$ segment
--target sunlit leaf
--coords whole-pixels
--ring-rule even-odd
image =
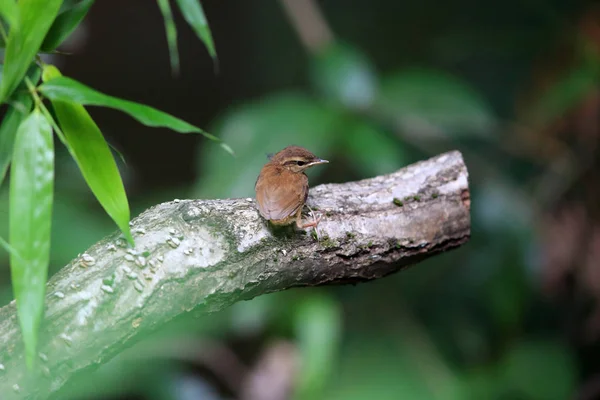
[[[301,362],[301,371],[294,398],[298,400],[323,398],[323,391],[330,375],[333,371],[340,341],[341,322],[340,309],[333,299],[325,296],[318,295],[309,297],[300,305],[296,317],[296,332],[300,348]]]
[[[68,144],[68,148],[76,162],[86,182],[106,212],[115,222],[130,243],[134,243],[129,228],[130,211],[125,189],[115,161],[109,147],[100,130],[83,106],[74,102],[52,99],[51,103],[63,134]],[[60,73],[55,67],[48,66],[44,68],[43,79],[48,79]]]
[[[29,66],[32,62],[55,18],[63,0],[19,0],[18,5],[19,10],[17,23],[9,32],[4,58],[4,67],[3,78],[0,84],[0,103],[4,103],[16,88],[25,75]]]
[[[16,22],[18,18],[19,10],[17,4],[15,0],[0,0],[0,14],[8,23],[11,27],[15,26]]]
[[[14,100],[8,109],[4,117],[0,126],[0,187],[5,176],[12,157],[13,147],[17,130],[24,117],[29,114],[33,101],[29,92],[22,92],[14,96]],[[36,66],[32,66],[27,74],[33,82],[38,82],[40,75],[40,69]]]
[[[355,49],[349,46],[334,44],[315,57],[312,62],[312,77],[316,87],[320,90],[323,95],[350,108],[364,109],[370,106],[376,95],[377,81],[376,74],[367,57]]]
[[[439,71],[423,69],[412,69],[398,72],[384,80],[375,104],[378,112],[394,123],[403,134],[423,138],[447,138],[470,135],[487,136],[491,134],[495,123],[494,115],[487,103],[474,89],[454,76]]]
[[[169,51],[171,66],[172,70],[174,74],[179,74],[179,57],[177,43],[177,29],[173,18],[172,11],[170,5],[169,0],[157,0],[158,5],[161,11],[164,21],[166,34]]]
[[[11,247],[20,255],[11,254],[10,261],[12,283],[17,305],[18,314],[25,347],[27,365],[31,367],[36,357],[39,329],[43,317],[45,288],[49,259],[53,197],[54,167],[54,152],[52,130],[45,117],[36,109],[22,122],[18,129],[14,147],[9,194],[9,239]]]
[[[41,47],[42,51],[51,51],[55,49],[71,34],[84,18],[93,4],[95,0],[83,0],[60,12],[52,25],[45,38]]]
[[[220,137],[225,141],[235,145],[236,159],[226,158],[204,146],[199,158],[201,165],[198,169],[204,172],[199,181],[194,195],[204,197],[243,197],[254,196],[254,185],[261,167],[268,161],[267,154],[276,152],[291,144],[303,146],[320,157],[328,159],[339,135],[343,135],[342,126],[342,116],[334,110],[307,96],[292,94],[284,94],[271,97],[236,109],[224,116],[214,129],[220,133]],[[309,169],[308,173],[312,183],[330,164]]]
[[[198,133],[214,141],[221,142],[219,138],[210,134],[199,128],[184,121],[152,107],[106,95],[86,86],[79,82],[63,76],[55,78],[49,79],[37,89],[51,100],[65,101],[69,101],[83,105],[109,107],[126,113],[144,125],[152,127],[165,127],[181,133]],[[231,149],[223,143],[220,145],[227,151],[231,152]]]
[[[207,21],[203,8],[199,0],[176,0],[185,19],[205,45],[210,55],[216,63],[217,56],[210,28]]]

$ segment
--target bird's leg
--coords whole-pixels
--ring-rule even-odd
[[[304,223],[302,222],[301,211],[302,213],[302,208],[300,208],[297,213],[296,216],[296,224],[299,229],[304,229],[310,227],[316,227],[320,221],[321,219],[321,215],[317,218],[314,217],[314,212],[313,215],[313,221]],[[307,206],[311,212],[312,214],[312,211],[308,205]]]
[[[319,242],[319,233],[317,227],[322,217],[322,215],[319,215],[317,218],[317,215],[311,208],[307,203],[306,206],[309,210],[313,218],[314,227],[316,238]]]

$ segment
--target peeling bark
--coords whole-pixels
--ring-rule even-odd
[[[470,202],[467,170],[460,152],[454,151],[411,165],[392,174],[350,183],[322,185],[311,189],[308,204],[324,216],[318,227],[319,239],[310,234],[287,231],[272,232],[259,216],[253,199],[203,200],[187,200],[167,202],[150,208],[131,222],[136,245],[132,250],[118,233],[114,233],[91,247],[51,278],[47,286],[45,321],[40,339],[39,358],[35,371],[27,372],[14,302],[0,309],[0,395],[2,399],[42,399],[57,391],[76,374],[107,361],[147,333],[187,311],[214,312],[237,302],[263,294],[300,286],[352,283],[381,278],[437,253],[457,247],[468,241],[470,234]]]

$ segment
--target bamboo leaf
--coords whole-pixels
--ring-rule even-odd
[[[4,117],[0,126],[0,187],[5,176],[12,157],[13,147],[18,127],[24,118],[29,114],[33,101],[29,92],[23,92],[14,96],[14,104],[10,105]],[[40,79],[40,69],[34,65],[30,69],[28,75],[34,83]]]
[[[170,57],[171,66],[173,74],[177,75],[179,72],[179,57],[177,43],[177,29],[173,18],[172,11],[170,5],[169,0],[157,0],[158,5],[163,16],[165,27],[166,34]]]
[[[14,26],[18,18],[18,14],[19,12],[17,4],[14,0],[0,0],[0,14],[8,23],[11,27]]]
[[[231,148],[215,136],[210,134],[199,128],[173,116],[149,106],[118,98],[101,93],[75,80],[62,76],[54,78],[44,79],[45,83],[38,87],[38,90],[51,100],[68,101],[84,105],[109,107],[126,113],[144,125],[152,127],[162,127],[171,129],[180,133],[196,133],[201,134],[207,138],[220,143],[221,147],[233,155]]]
[[[130,216],[130,211],[125,189],[114,158],[107,143],[98,127],[83,106],[75,102],[58,99],[51,99],[52,106],[62,132],[67,143],[67,147],[75,160],[85,180],[99,202],[107,213],[115,222],[129,242],[133,245],[133,239],[131,235],[129,226]],[[43,80],[51,79],[55,76],[60,76],[60,72],[54,66],[45,66],[43,74]]]
[[[206,47],[211,58],[217,63],[217,56],[211,31],[201,4],[199,0],[177,0],[179,8],[185,19],[193,29],[200,40],[202,40]]]
[[[18,17],[15,24],[10,29],[5,49],[3,78],[0,84],[0,103],[4,103],[14,91],[22,80],[40,47],[57,14],[63,0],[20,0],[18,4]]]
[[[20,125],[16,135],[11,172],[11,181],[9,193],[9,242],[14,251],[10,255],[11,277],[25,349],[27,366],[31,368],[35,359],[40,325],[43,317],[45,290],[49,260],[51,233],[51,221],[53,200],[54,166],[54,153],[52,128],[40,111],[36,109]]]
[[[82,0],[82,1],[63,11],[58,15],[47,34],[40,49],[48,52],[57,48],[76,28],[87,14],[89,10],[94,3],[94,0]]]

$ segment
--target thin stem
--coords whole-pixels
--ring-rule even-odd
[[[43,102],[38,93],[35,86],[28,77],[25,77],[25,82],[33,98],[36,105],[42,112],[54,130],[61,141],[66,147],[72,153],[71,147],[69,145],[62,131]]]

